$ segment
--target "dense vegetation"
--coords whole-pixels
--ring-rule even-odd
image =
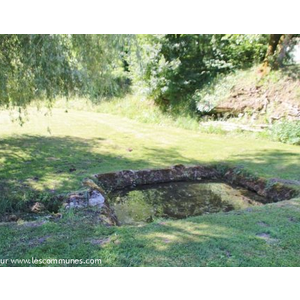
[[[24,107],[33,100],[51,100],[58,96],[87,95],[92,98],[103,96],[119,95],[128,83],[124,77],[121,58],[126,42],[126,36],[110,35],[36,35],[0,35],[0,82],[1,86],[0,93],[0,105],[8,107],[13,106]]]
[[[209,85],[216,77],[237,69],[249,67],[262,61],[265,55],[267,44],[267,36],[261,35],[178,35],[143,36],[138,36],[139,53],[141,57],[141,67],[139,61],[133,63],[132,72],[133,80],[136,85],[142,88],[146,95],[152,98],[164,109],[175,109],[179,106],[182,109],[189,111],[195,110],[198,99],[195,98],[196,91],[202,88],[205,84]]]
[[[294,144],[295,145],[300,145],[300,121],[295,121],[287,122],[289,121],[285,121],[280,123],[275,124],[272,128],[271,134],[273,139],[284,143]]]
[[[86,96],[99,102],[104,97],[119,96],[128,91],[130,86],[150,97],[163,109],[187,114],[196,111],[196,107],[199,101],[199,92],[203,87],[211,84],[216,77],[240,69],[248,68],[256,64],[263,63],[268,66],[280,56],[280,64],[291,50],[295,39],[293,35],[233,35],[217,34],[213,35],[195,34],[136,35],[31,35],[0,35],[0,106],[15,106],[20,107],[25,106],[34,99],[53,99],[58,96]]]

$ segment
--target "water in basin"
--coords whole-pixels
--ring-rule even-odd
[[[123,224],[133,224],[143,222],[151,222],[156,218],[166,218],[179,219],[211,213],[222,212],[227,212],[232,210],[243,209],[253,206],[265,204],[265,199],[255,193],[239,187],[235,188],[223,182],[174,182],[160,184],[139,186],[133,189],[125,189],[116,191],[111,193],[110,198],[111,205],[114,209],[120,223]]]

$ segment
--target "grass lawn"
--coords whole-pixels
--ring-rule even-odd
[[[300,180],[299,162],[300,154],[300,146],[291,146],[250,137],[246,135],[220,135],[206,134],[173,127],[162,127],[151,124],[144,124],[116,116],[84,111],[53,109],[52,116],[45,117],[42,112],[30,111],[29,121],[21,127],[16,123],[11,123],[9,115],[5,112],[0,112],[0,189],[4,203],[6,195],[25,194],[28,189],[34,189],[56,193],[78,190],[82,179],[93,174],[124,169],[136,169],[162,167],[182,163],[188,165],[222,162],[243,166],[249,171],[261,177]],[[87,213],[79,212],[71,212],[64,214],[62,219],[54,221],[23,222],[0,225],[0,258],[102,258],[102,266],[283,266],[300,266],[300,198],[249,210],[194,217],[179,221],[158,220],[151,224],[143,226],[115,228],[102,227],[97,220],[97,213],[90,209]]]

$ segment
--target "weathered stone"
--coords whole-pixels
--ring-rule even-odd
[[[46,209],[45,205],[39,202],[35,202],[31,207],[31,209],[30,207],[31,212],[36,213],[41,213],[46,211]]]
[[[100,174],[94,175],[98,181],[105,189],[110,190],[121,189],[127,187],[138,185],[144,185],[149,184],[171,182],[175,181],[194,180],[199,180],[199,178],[216,178],[217,172],[214,168],[202,166],[188,167],[183,166],[185,165],[176,165],[172,168],[158,169],[153,169],[139,170],[135,171],[129,170],[120,171],[120,172]]]
[[[105,199],[101,193],[99,191],[93,190],[92,192],[91,190],[90,196],[88,202],[89,206],[97,206],[101,207],[104,203]]]
[[[15,222],[19,219],[18,218],[17,216],[13,214],[14,215],[10,215],[7,217],[7,221],[10,222]]]
[[[81,193],[75,193],[70,195],[69,195],[66,201],[65,207],[66,209],[75,208],[83,208],[87,206],[87,205],[86,197]]]
[[[286,186],[279,183],[273,184],[269,184],[267,180],[260,178],[256,178],[240,172],[240,168],[230,168],[227,166],[222,166],[228,172],[220,172],[216,166],[196,166],[186,167],[183,165],[176,165],[170,168],[138,170],[137,171],[127,170],[113,173],[99,174],[95,175],[100,185],[109,191],[141,185],[179,181],[196,181],[206,179],[219,179],[235,185],[239,185],[257,193],[258,194],[267,198],[265,202],[274,202],[292,198],[296,194],[295,190],[291,187]]]
[[[90,179],[84,179],[82,183],[85,186],[89,187],[90,189],[98,191],[100,193],[104,196],[105,195],[105,191],[93,181]]]
[[[265,197],[268,202],[274,202],[291,199],[297,192],[292,187],[286,186],[280,183],[273,184],[273,183],[270,184],[267,180],[260,178],[255,178],[239,173],[237,175],[237,169],[231,169],[225,174],[224,178],[226,181],[236,185],[239,185],[248,189],[254,191],[261,196]]]

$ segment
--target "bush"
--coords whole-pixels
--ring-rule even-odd
[[[274,124],[271,130],[271,136],[273,140],[295,145],[300,145],[300,121],[285,121],[281,123]]]
[[[214,35],[200,34],[168,34],[166,35],[154,35],[138,36],[138,52],[140,59],[136,60],[132,57],[130,68],[134,87],[152,99],[164,110],[182,111],[184,107],[196,113],[197,109],[194,98],[202,97],[198,94],[206,85],[210,83],[218,76],[222,74],[227,74],[235,70],[247,68],[262,61],[266,50],[266,36],[262,35],[226,35],[220,34]]]

